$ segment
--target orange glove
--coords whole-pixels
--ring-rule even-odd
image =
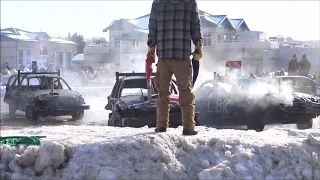
[[[148,47],[147,59],[148,58],[149,60],[149,58],[153,60],[152,63],[155,63],[155,47]]]
[[[198,61],[202,58],[203,54],[203,47],[201,43],[202,42],[198,42],[195,48],[195,50],[192,55],[193,55],[193,59],[197,60]]]

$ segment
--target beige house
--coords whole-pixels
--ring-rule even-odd
[[[265,50],[271,51],[274,49],[278,49],[278,44],[266,40],[264,33],[257,31],[250,31],[250,30],[244,19],[230,19],[225,15],[213,15],[200,10],[200,14],[202,30],[204,50],[203,65],[200,67],[208,67],[211,71],[213,67],[224,66],[226,60],[244,60],[244,66],[256,67],[257,63],[262,65],[263,61],[263,54]],[[109,32],[110,51],[118,56],[114,57],[119,61],[119,69],[122,71],[143,70],[143,66],[139,63],[144,61],[147,48],[146,42],[148,33],[149,14],[133,19],[122,19],[113,21],[110,25],[103,30],[103,32]]]
[[[1,29],[1,67],[6,61],[11,68],[19,68],[20,65],[29,66],[31,65],[32,61],[37,61],[38,66],[42,66],[46,67],[51,62],[55,67],[60,68],[66,68],[71,62],[71,60],[75,53],[76,49],[76,43],[60,39],[52,38],[45,32],[31,32],[15,28]]]

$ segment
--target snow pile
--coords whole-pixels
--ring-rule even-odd
[[[275,128],[261,132],[233,130],[217,130],[213,128],[198,127],[199,135],[195,136],[181,136],[182,128],[169,129],[167,133],[154,134],[154,128],[119,128],[103,126],[62,126],[54,128],[50,127],[28,128],[17,130],[5,130],[1,131],[1,136],[16,135],[47,135],[40,146],[23,146],[13,147],[6,145],[0,145],[1,161],[1,179],[138,179],[269,179],[320,179],[320,130],[299,130]]]

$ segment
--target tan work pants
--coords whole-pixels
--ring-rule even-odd
[[[159,59],[157,65],[157,70],[155,78],[155,85],[158,90],[157,107],[157,127],[167,127],[169,123],[170,101],[169,97],[171,93],[171,85],[172,75],[175,75],[178,88],[179,92],[179,104],[181,109],[182,119],[182,123],[184,128],[190,130],[194,130],[195,124],[194,117],[195,109],[195,105],[194,101],[195,97],[192,91],[192,67],[191,60],[185,59],[187,60],[162,59]]]

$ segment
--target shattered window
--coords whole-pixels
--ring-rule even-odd
[[[40,83],[39,78],[30,78],[29,81],[29,86],[36,86],[34,85],[38,86],[40,85]]]
[[[148,96],[148,91],[147,89],[139,88],[125,88],[127,89],[123,89],[121,93],[121,96],[133,96],[131,95],[138,96]]]

